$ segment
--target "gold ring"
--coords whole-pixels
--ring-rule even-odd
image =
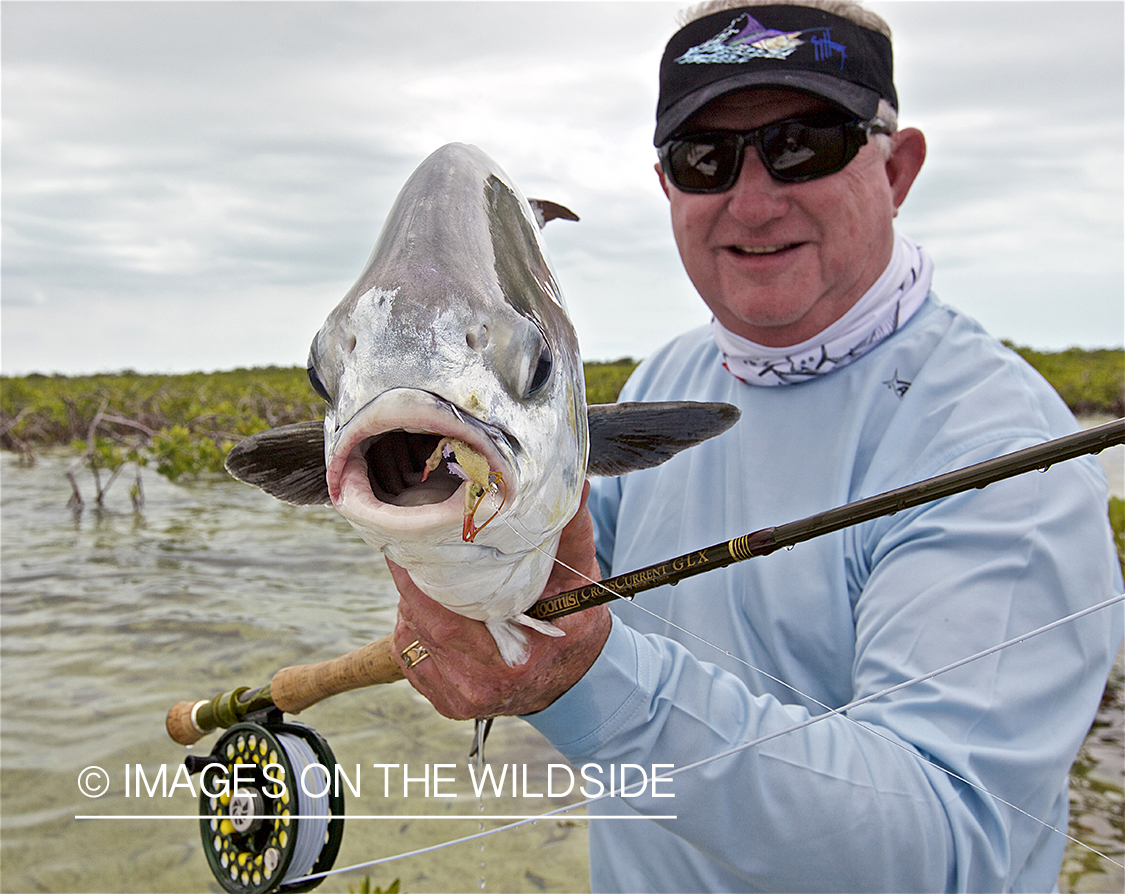
[[[421,644],[419,640],[416,640],[404,649],[400,653],[407,669],[412,668],[430,655],[427,649]]]

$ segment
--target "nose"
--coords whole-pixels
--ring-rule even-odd
[[[466,342],[469,348],[474,351],[481,352],[488,346],[489,340],[489,328],[487,323],[478,321],[470,325],[466,331]]]
[[[728,193],[727,209],[728,213],[746,226],[761,226],[783,217],[789,208],[789,201],[784,186],[772,177],[753,146],[747,146],[744,151],[743,161],[738,178]]]

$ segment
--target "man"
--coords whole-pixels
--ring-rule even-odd
[[[588,824],[593,890],[654,891],[1053,890],[1063,854],[1067,824],[1067,771],[1090,724],[1122,632],[1120,613],[1094,615],[990,657],[806,726],[805,721],[966,657],[1120,592],[1122,586],[1105,519],[1105,483],[1096,461],[1086,458],[909,510],[638,597],[635,602],[563,618],[564,638],[532,636],[532,658],[521,668],[504,667],[483,627],[428,601],[401,569],[391,567],[402,595],[395,647],[421,640],[430,657],[406,667],[407,679],[449,717],[523,714],[575,765],[685,765],[756,743],[676,776],[659,790],[675,797],[604,798],[589,814],[676,818]],[[559,592],[596,575],[591,530],[605,571],[619,573],[1066,434],[1076,423],[1050,387],[1013,354],[929,291],[932,263],[923,249],[893,230],[893,220],[925,158],[925,139],[916,129],[897,130],[889,29],[864,9],[833,3],[834,12],[798,5],[708,9],[672,37],[663,59],[655,141],[678,249],[693,283],[714,315],[711,328],[683,334],[643,363],[621,394],[624,400],[715,399],[739,405],[743,418],[733,430],[652,470],[600,482],[564,537],[557,571],[546,592]]]

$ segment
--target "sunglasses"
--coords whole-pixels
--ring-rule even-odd
[[[753,145],[766,168],[775,180],[785,183],[798,183],[826,176],[842,170],[856,155],[872,133],[891,133],[879,120],[841,119],[838,115],[823,114],[782,120],[744,132],[721,130],[694,133],[668,140],[657,149],[663,172],[680,191],[692,193],[718,193],[730,189],[738,179],[746,146]]]

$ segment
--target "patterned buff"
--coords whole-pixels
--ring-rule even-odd
[[[775,348],[759,345],[729,331],[713,318],[712,325],[714,339],[724,356],[724,367],[740,380],[750,385],[767,386],[795,384],[828,374],[858,359],[903,325],[919,308],[929,292],[933,273],[933,261],[925,250],[907,237],[898,234],[890,264],[876,282],[853,307],[821,333],[798,345]]]

